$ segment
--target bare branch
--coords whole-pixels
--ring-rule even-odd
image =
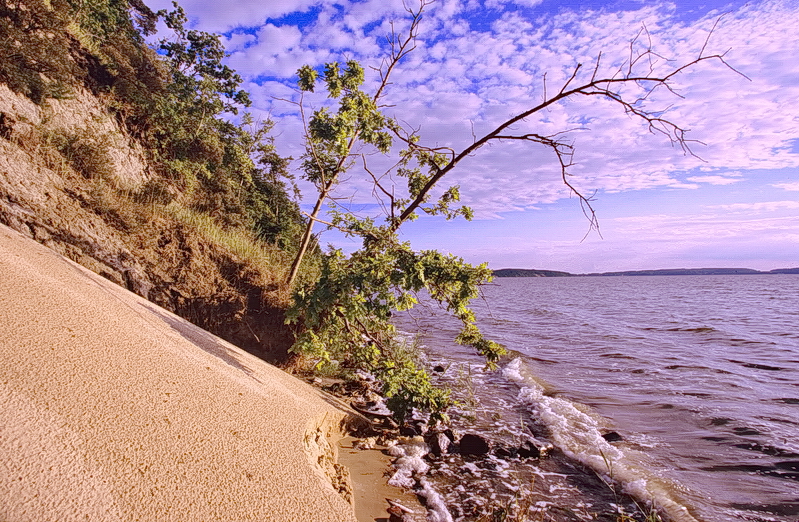
[[[387,210],[383,201],[376,193],[376,191],[373,187],[373,193],[383,209],[384,214],[393,220],[395,216],[394,214],[395,210],[395,199],[393,194],[383,187],[380,181],[388,172],[379,178],[369,169],[365,156],[366,155],[362,155],[363,165],[364,170],[369,174],[373,181],[374,187],[382,192],[389,200],[389,210]],[[396,165],[388,171],[390,172],[396,166]]]
[[[575,78],[582,67],[582,63],[578,63],[576,67],[574,69],[571,76],[565,83],[562,87],[560,91],[560,94],[562,94]]]
[[[685,154],[696,155],[691,148],[691,144],[702,142],[686,139],[687,130],[663,116],[664,111],[656,112],[643,108],[642,104],[656,89],[663,87],[678,96],[671,83],[677,75],[703,62],[717,60],[734,71],[739,72],[727,64],[722,54],[704,55],[704,48],[696,58],[663,74],[654,74],[655,59],[663,58],[652,50],[651,36],[644,25],[630,44],[630,55],[624,71],[620,69],[610,77],[598,78],[601,53],[597,58],[590,80],[581,85],[572,86],[583,64],[578,64],[555,96],[548,97],[546,87],[546,73],[544,77],[544,98],[541,103],[507,120],[456,154],[452,153],[450,162],[436,170],[416,197],[403,209],[398,220],[392,222],[391,229],[395,230],[415,213],[426,200],[430,192],[440,179],[448,174],[463,160],[491,141],[513,139],[530,141],[550,147],[556,154],[559,160],[564,184],[579,198],[593,230],[597,228],[596,218],[590,203],[590,198],[583,196],[568,180],[568,168],[572,166],[572,147],[565,148],[566,144],[553,138],[536,134],[510,135],[503,133],[519,122],[568,98],[576,96],[599,96],[619,104],[628,114],[646,121],[650,132],[665,135],[673,145],[679,145]],[[632,101],[625,98],[619,89],[625,85],[637,85],[646,92]],[[648,69],[644,74],[636,73],[634,66],[644,59],[649,59]],[[647,36],[647,48],[636,52],[635,48],[642,35]],[[414,145],[420,150],[424,150],[418,145]]]
[[[598,54],[595,65],[591,80],[594,81],[598,72],[602,55],[602,54],[601,50]]]
[[[300,105],[306,136],[306,142],[310,144],[311,152],[323,177],[315,205],[301,240],[300,245],[287,279],[288,286],[292,286],[311,239],[313,226],[318,216],[324,201],[329,198],[330,193],[338,182],[339,175],[346,170],[346,163],[359,137],[359,133],[357,129],[348,140],[345,154],[341,155],[335,166],[331,171],[328,179],[324,178],[326,171],[319,159],[307,128],[303,106],[300,101]],[[394,31],[392,22],[392,34],[389,38],[390,54],[390,60],[383,62],[380,69],[381,82],[372,99],[376,106],[389,82],[390,76],[397,65],[406,55],[414,50],[416,38],[423,11],[429,4],[431,0],[419,0],[419,7],[416,11],[406,8],[412,17],[410,26],[406,38],[400,39]]]

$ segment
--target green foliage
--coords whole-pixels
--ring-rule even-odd
[[[132,195],[136,202],[165,205],[175,200],[195,211],[210,215],[225,229],[240,227],[251,230],[259,239],[293,250],[304,221],[285,181],[289,159],[278,156],[269,135],[272,122],[254,124],[248,116],[240,116],[239,125],[229,120],[250,103],[247,93],[240,88],[241,77],[221,62],[226,57],[219,36],[185,28],[186,14],[176,3],[173,11],[154,13],[140,0],[0,0],[0,80],[40,104],[53,97],[64,97],[81,85],[102,96],[117,118],[144,147],[157,175]],[[66,163],[89,179],[110,177],[111,162],[107,159],[107,147],[90,136],[52,135],[48,145],[55,146],[53,161]],[[160,16],[174,34],[158,44],[160,54],[146,44],[143,36],[152,34]]]
[[[400,160],[396,172],[399,176],[407,179],[408,198],[394,200],[393,206],[397,211],[397,215],[404,215],[406,209],[410,209],[413,200],[423,194],[418,209],[429,215],[442,215],[448,220],[462,217],[470,221],[473,217],[473,212],[471,208],[464,206],[453,208],[453,204],[460,201],[459,186],[451,186],[432,204],[428,203],[429,199],[428,191],[430,183],[435,183],[434,178],[442,169],[450,163],[450,159],[446,154],[415,145],[419,139],[417,135],[413,134],[403,139],[409,146],[404,150],[400,152]],[[414,220],[418,217],[415,212],[411,212],[406,219]],[[396,219],[394,227],[398,227],[402,223],[402,219]],[[400,131],[395,127],[396,132]]]
[[[136,14],[136,18],[146,35],[155,32],[156,15],[140,1],[130,3],[125,0],[66,0],[70,7],[70,15],[77,24],[89,45],[99,50],[110,42],[118,41],[119,35],[141,41],[139,33],[134,27],[129,12],[132,8]]]
[[[0,0],[0,65],[0,80],[13,91],[24,95],[39,104],[48,98],[60,98],[68,95],[70,91],[69,86],[82,76],[82,72],[69,50],[74,47],[66,31],[68,19],[62,14],[70,9],[64,0],[54,0],[50,2],[33,0],[24,2],[9,0]]]
[[[364,71],[356,61],[349,61],[342,72],[337,61],[325,65],[323,78],[329,97],[338,100],[338,109],[334,114],[323,108],[315,111],[309,123],[309,133],[303,165],[304,178],[320,186],[334,183],[340,173],[345,171],[352,165],[349,156],[356,139],[373,146],[382,153],[387,153],[391,148],[393,141],[387,126],[387,120],[379,110],[375,101],[360,89],[364,79]],[[317,74],[310,66],[304,66],[298,72],[300,90],[312,92]]]
[[[248,92],[238,89],[243,79],[221,61],[226,53],[218,35],[195,30],[186,30],[184,26],[187,20],[184,10],[177,3],[173,1],[174,10],[170,12],[163,10],[158,13],[175,35],[175,40],[162,39],[160,45],[160,49],[166,57],[170,68],[171,81],[169,87],[173,100],[181,104],[181,109],[190,110],[195,118],[199,113],[210,119],[226,111],[237,115],[239,106],[250,106]]]
[[[227,120],[250,104],[248,93],[239,88],[242,78],[223,63],[225,52],[218,35],[185,29],[186,16],[182,8],[175,4],[175,10],[158,12],[175,34],[172,39],[163,39],[160,44],[167,79],[162,96],[155,98],[144,134],[163,170],[163,174],[181,190],[192,195],[191,208],[213,216],[225,227],[249,227],[263,240],[289,248],[295,243],[303,221],[297,205],[288,195],[285,182],[288,160],[277,155],[269,133],[273,124],[269,120],[256,125],[248,114],[243,115],[238,126]]]
[[[155,205],[166,205],[170,203],[175,199],[175,195],[170,189],[167,183],[161,179],[155,178],[149,180],[133,194],[133,198],[137,203]]]
[[[414,408],[432,413],[432,420],[447,420],[446,411],[453,403],[449,390],[433,385],[428,374],[413,352],[404,343],[393,340],[374,371],[377,377],[383,384],[383,393],[388,397],[387,405],[395,414],[398,419],[404,419]]]
[[[478,293],[479,285],[492,279],[487,265],[471,266],[458,257],[431,250],[416,252],[405,242],[400,242],[395,234],[386,227],[377,227],[368,220],[360,220],[350,215],[335,216],[335,223],[364,238],[364,247],[347,257],[336,249],[324,257],[321,278],[311,287],[296,291],[294,307],[289,312],[289,319],[296,322],[301,318],[305,329],[292,350],[315,357],[323,364],[331,360],[344,360],[349,364],[375,372],[384,381],[384,392],[389,399],[390,406],[400,417],[412,407],[422,407],[438,412],[449,405],[448,396],[431,385],[425,372],[414,361],[394,359],[395,332],[390,320],[394,311],[408,310],[418,302],[417,294],[423,291],[442,304],[464,324],[457,342],[475,347],[486,359],[488,365],[493,368],[504,350],[500,345],[484,338],[474,324],[474,315],[467,305]]]

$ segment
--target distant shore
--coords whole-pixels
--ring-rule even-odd
[[[799,267],[794,268],[783,268],[766,271],[762,271],[745,268],[698,268],[688,269],[684,268],[609,272],[572,274],[568,272],[547,270],[507,268],[492,271],[495,277],[578,277],[631,276],[680,276],[703,275],[764,275],[787,274],[799,274]]]

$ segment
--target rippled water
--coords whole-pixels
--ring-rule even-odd
[[[488,336],[504,344],[514,353],[502,373],[483,380],[491,386],[478,386],[475,393],[493,397],[490,402],[523,405],[547,426],[552,440],[568,456],[624,484],[632,494],[655,499],[674,519],[710,521],[739,520],[796,521],[799,516],[799,275],[754,275],[744,276],[589,277],[581,278],[504,278],[484,288],[485,299],[475,303],[481,327]],[[418,330],[435,358],[478,366],[481,360],[450,342],[456,326],[436,310],[422,309],[399,323],[403,330]],[[600,435],[611,428],[624,436],[621,443],[608,444]]]

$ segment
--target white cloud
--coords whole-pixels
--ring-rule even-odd
[[[491,35],[468,33],[460,37],[437,38],[427,54],[412,55],[410,71],[399,80],[390,98],[405,119],[420,126],[427,143],[461,148],[470,144],[472,124],[478,135],[539,101],[543,93],[542,73],[546,72],[549,93],[566,80],[578,58],[591,64],[600,48],[607,71],[628,52],[628,40],[644,21],[659,49],[669,57],[681,54],[689,62],[703,45],[713,19],[689,26],[675,25],[668,20],[669,10],[656,6],[628,13],[565,13],[542,30],[516,15],[502,17]],[[729,60],[756,80],[752,84],[719,63],[703,65],[700,72],[682,75],[678,85],[684,100],[661,91],[649,102],[670,110],[665,114],[691,131],[688,137],[708,144],[693,144],[694,151],[716,169],[782,168],[799,164],[799,156],[779,147],[799,133],[797,108],[787,101],[799,98],[795,80],[799,66],[781,63],[781,75],[766,69],[762,57],[788,56],[791,39],[784,35],[796,32],[797,11],[786,6],[768,5],[759,13],[753,6],[724,22],[712,41],[720,45],[735,45]],[[586,190],[622,191],[658,187],[698,188],[697,183],[732,184],[736,177],[720,172],[679,181],[674,174],[699,167],[703,161],[672,146],[664,136],[650,134],[641,121],[627,116],[616,104],[605,101],[579,99],[553,108],[518,125],[516,129],[551,133],[581,125],[574,122],[577,115],[590,115],[590,132],[571,133],[577,149],[574,183]],[[485,208],[507,200],[502,193],[508,185],[481,184],[480,177],[491,171],[509,172],[515,186],[538,183],[548,191],[518,191],[516,201],[500,211],[563,196],[555,182],[560,174],[550,152],[535,146],[524,149],[498,144],[479,152],[483,168],[471,175],[465,168],[454,177],[462,184],[464,194]],[[459,104],[458,91],[476,94],[477,104]],[[535,165],[535,177],[524,165]],[[467,123],[458,129],[457,120]]]
[[[772,185],[773,187],[780,188],[787,191],[799,191],[799,182],[788,182],[784,183],[781,183]]]
[[[687,181],[691,181],[697,183],[707,183],[713,185],[728,185],[742,181],[742,177],[734,177],[715,175],[706,175],[704,176],[693,176],[685,178]]]
[[[180,4],[185,10],[192,27],[211,32],[225,32],[238,27],[256,27],[261,25],[269,18],[278,18],[294,12],[304,12],[313,6],[320,4],[321,0],[238,0],[234,2],[209,2],[205,0],[180,0]],[[154,10],[165,9],[172,10],[172,0],[148,0],[146,4]]]
[[[278,27],[268,23],[260,29],[255,37],[254,43],[245,48],[232,52],[229,61],[230,65],[245,77],[257,77],[262,75],[282,78],[291,77],[302,64],[309,63],[316,63],[320,60],[326,60],[328,56],[328,50],[312,50],[303,44],[303,35],[297,27],[291,26],[282,26]]]
[[[731,211],[743,211],[766,212],[772,212],[780,210],[790,210],[799,209],[799,201],[772,201],[770,202],[741,203],[726,205],[721,205],[709,207],[710,208],[716,208]]]
[[[543,0],[485,0],[485,8],[501,8],[508,4],[512,4],[525,7],[534,7],[542,3]]]

